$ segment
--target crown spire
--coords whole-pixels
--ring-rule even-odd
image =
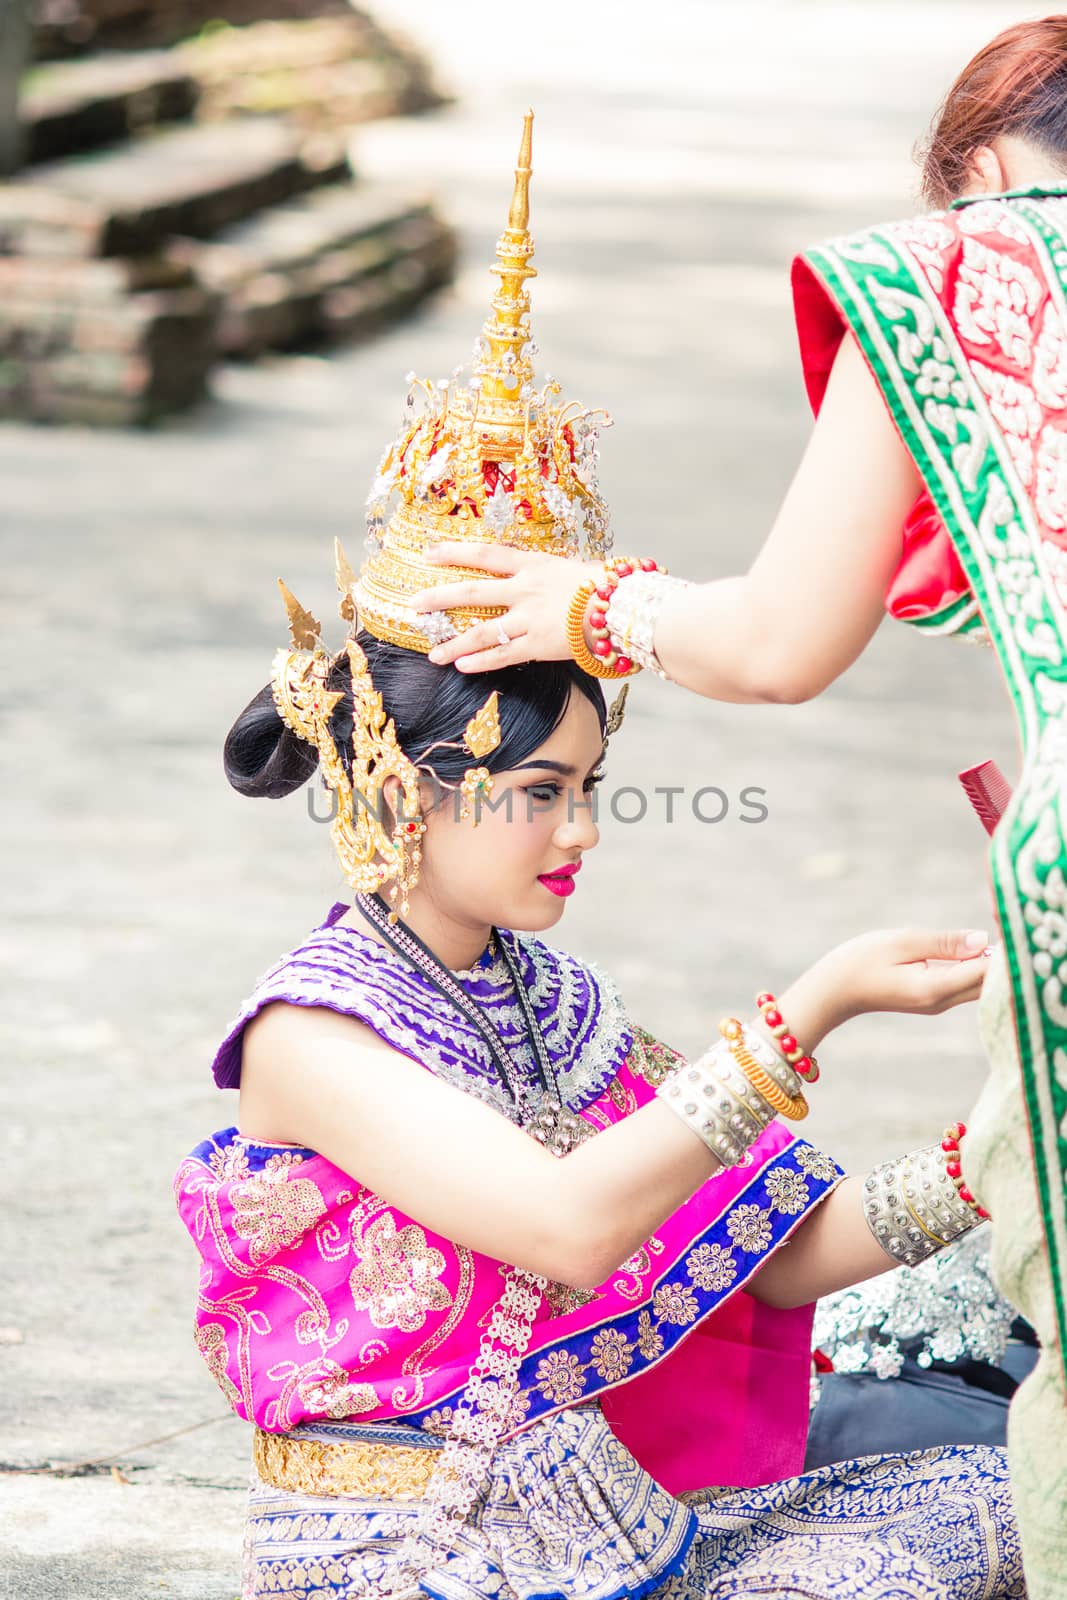
[[[525,233],[529,223],[529,182],[531,174],[533,110],[526,111],[515,176],[515,185],[508,220],[508,230]]]
[[[529,186],[532,173],[532,139],[533,111],[526,111],[507,225],[496,246],[496,260],[490,270],[501,280],[482,331],[481,395],[484,402],[516,401],[523,387],[533,381],[529,320],[530,302],[525,282],[538,274],[529,263],[535,249],[529,233]]]

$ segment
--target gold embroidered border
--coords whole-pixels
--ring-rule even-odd
[[[398,1500],[423,1499],[440,1450],[358,1441],[330,1443],[319,1440],[272,1434],[257,1428],[254,1441],[253,1458],[257,1473],[263,1483],[283,1491],[342,1498],[381,1497]]]

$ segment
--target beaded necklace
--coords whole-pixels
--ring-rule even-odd
[[[389,946],[425,978],[432,988],[465,1017],[483,1040],[524,1129],[556,1156],[563,1156],[597,1131],[591,1125],[564,1105],[557,1076],[548,1053],[539,1023],[512,953],[495,928],[491,932],[510,979],[536,1069],[539,1094],[534,1098],[516,1071],[511,1055],[479,1006],[425,944],[402,920],[392,924],[389,909],[380,895],[356,895],[355,906]]]

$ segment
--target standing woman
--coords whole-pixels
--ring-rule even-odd
[[[860,655],[886,610],[926,631],[985,638],[995,647],[1018,714],[1023,752],[1022,774],[992,845],[991,873],[1006,955],[987,980],[982,1012],[993,1067],[964,1148],[967,1179],[997,1217],[993,1261],[1001,1287],[1039,1329],[1045,1353],[1013,1404],[1008,1445],[1034,1600],[1060,1594],[1067,1563],[1067,911],[1067,15],[1011,27],[978,53],[948,92],[925,157],[924,193],[941,211],[832,242],[801,255],[794,267],[795,301],[806,384],[819,420],[772,531],[747,575],[693,586],[659,572],[590,570],[576,593],[573,566],[548,556],[445,543],[433,557],[497,575],[448,589],[448,604],[495,608],[491,619],[436,647],[430,659],[471,671],[569,655],[621,675],[638,663],[708,698],[740,703],[797,702],[817,696]],[[426,611],[442,605],[443,587],[419,597]]]

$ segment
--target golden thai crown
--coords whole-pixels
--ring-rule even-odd
[[[561,386],[550,380],[535,386],[527,281],[537,273],[530,263],[534,247],[528,228],[533,113],[526,114],[507,226],[497,243],[494,272],[500,281],[466,376],[462,367],[436,384],[409,374],[408,422],[382,458],[367,503],[367,559],[351,591],[363,627],[383,640],[424,653],[477,620],[499,614],[503,608],[416,613],[409,602],[416,592],[447,582],[486,576],[474,568],[430,566],[423,556],[429,546],[447,540],[500,543],[526,551],[597,558],[610,551],[609,517],[596,485],[598,428],[611,423],[606,413],[559,400]]]

